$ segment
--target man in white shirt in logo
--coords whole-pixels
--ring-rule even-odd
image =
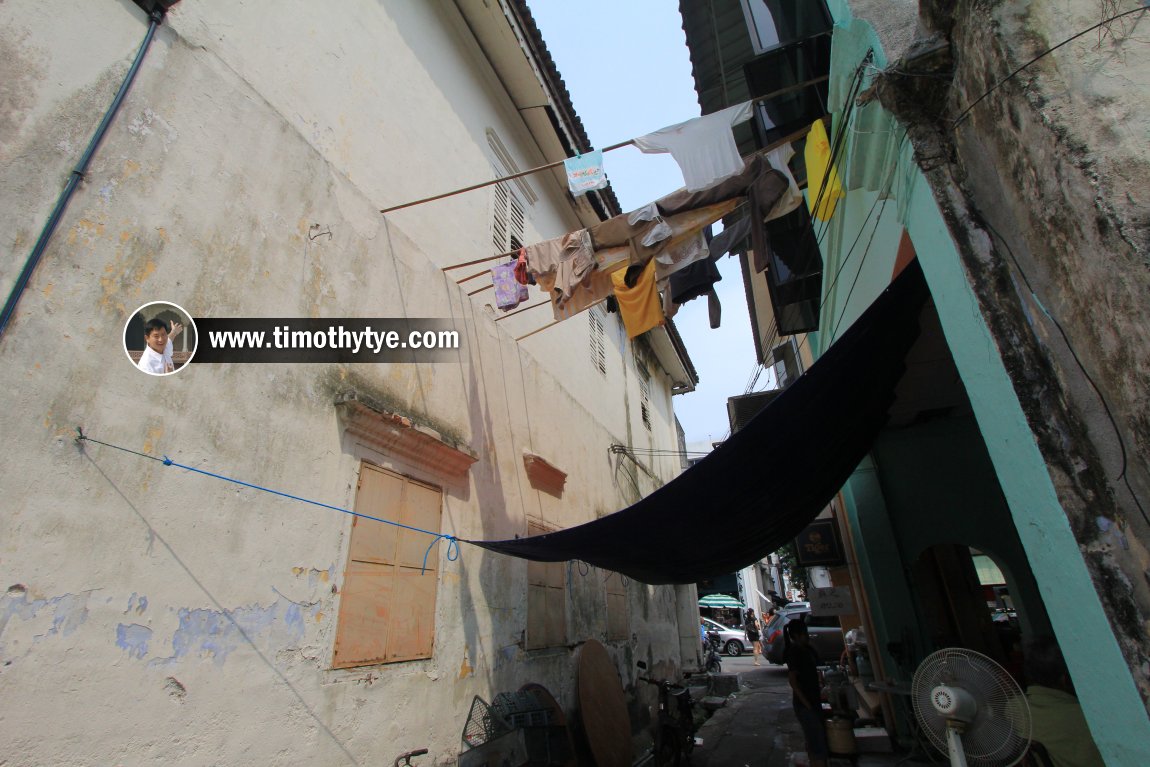
[[[179,335],[183,328],[179,322],[173,322],[169,332],[168,323],[156,318],[147,322],[144,327],[146,347],[137,364],[138,368],[147,373],[155,375],[164,375],[175,371],[172,355],[173,349],[172,339]]]

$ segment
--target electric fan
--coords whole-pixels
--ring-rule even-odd
[[[1020,687],[998,663],[977,652],[953,648],[938,651],[927,657],[915,672],[912,683],[911,698],[916,718],[933,745],[949,754],[951,766],[1010,767],[1022,759],[1028,749],[1031,732],[1031,721],[1028,703]]]

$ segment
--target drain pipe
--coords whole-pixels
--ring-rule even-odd
[[[149,26],[145,37],[125,78],[81,158],[72,171],[69,179],[13,287],[0,315],[0,339],[1,341],[19,301],[51,238],[72,196],[85,174],[87,168],[99,144],[119,109],[126,94],[133,82],[144,57],[153,39],[156,29],[163,20],[163,11],[157,7],[149,12]]]

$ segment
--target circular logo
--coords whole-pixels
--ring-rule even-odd
[[[195,354],[198,337],[195,324],[190,314],[178,305],[170,302],[156,301],[141,306],[127,319],[124,331],[124,349],[130,361],[140,370],[150,375],[161,376],[170,375],[183,369]]]

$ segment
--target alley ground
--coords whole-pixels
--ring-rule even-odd
[[[740,674],[740,690],[699,729],[698,736],[703,740],[691,757],[691,767],[784,767],[807,764],[799,754],[805,755],[802,734],[791,708],[791,695],[785,666],[773,666],[764,661],[762,667],[755,667],[750,656],[735,658],[723,656],[723,672]],[[899,763],[913,765],[927,762],[907,760],[905,754],[860,754],[857,764],[861,767],[888,767]],[[831,765],[850,765],[849,761],[835,761]]]

